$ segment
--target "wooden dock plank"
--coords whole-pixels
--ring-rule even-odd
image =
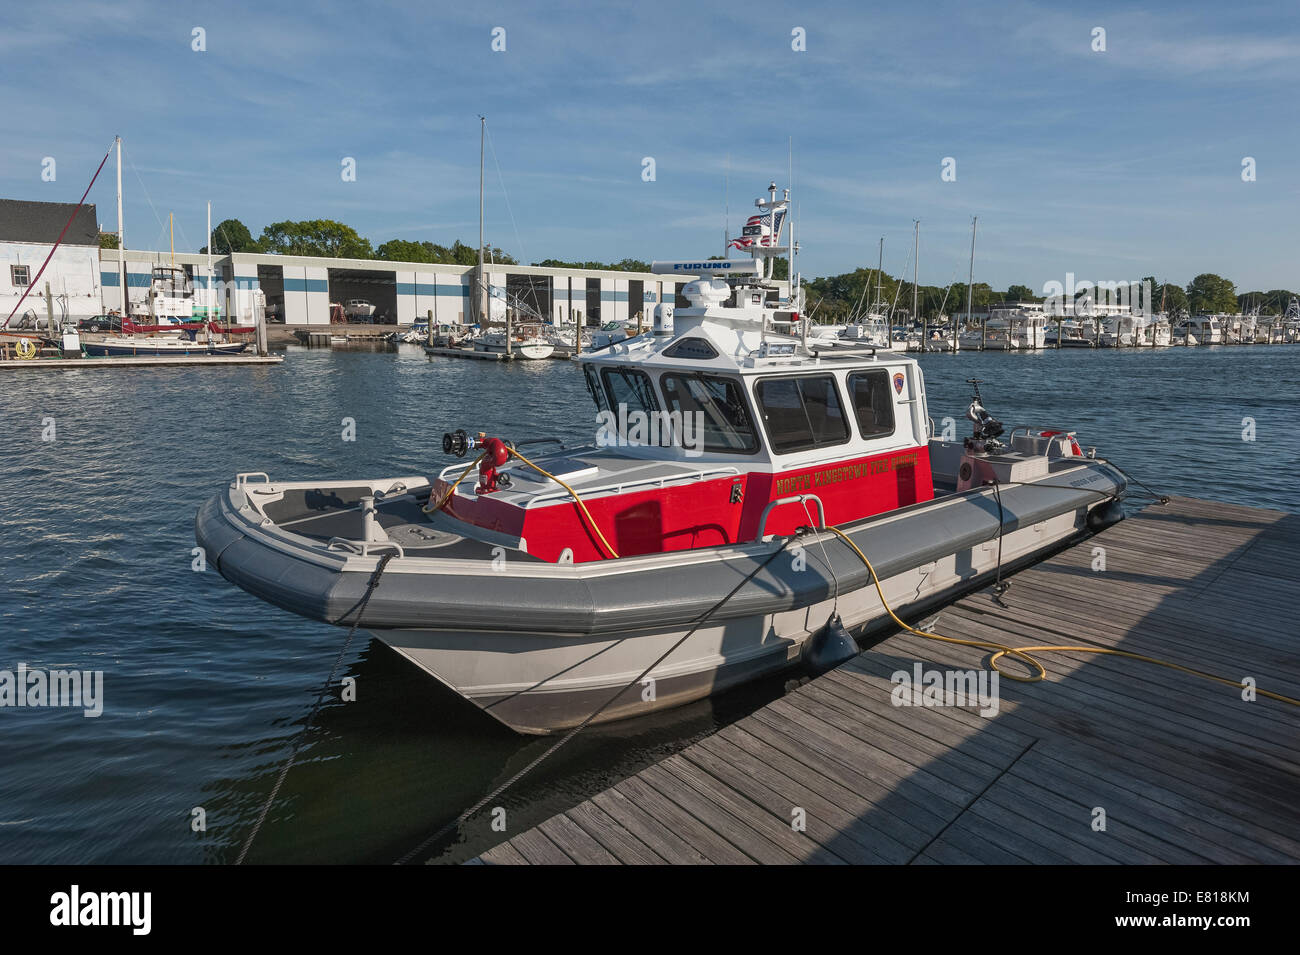
[[[611,817],[593,801],[587,801],[572,808],[565,814],[620,861],[626,864],[664,864],[664,858]]]
[[[537,828],[577,864],[620,864],[618,860],[578,825],[564,812],[542,822]]]
[[[673,864],[711,864],[709,860],[692,845],[622,793],[612,788],[593,797],[589,802],[596,808],[602,811],[617,825],[632,838],[638,839],[667,862]]]
[[[878,831],[861,824],[853,813],[843,810],[823,795],[797,783],[737,748],[715,738],[708,738],[682,755],[725,783],[769,806],[788,809],[792,822],[796,807],[806,811],[808,836],[846,862],[863,864],[899,861],[908,854],[906,849]]]
[[[615,788],[645,808],[647,812],[673,830],[711,862],[725,864],[752,864],[754,860],[725,838],[697,819],[691,813],[663,795],[653,784],[657,776],[647,770],[618,784]],[[722,819],[720,825],[733,831],[739,828]],[[697,806],[704,801],[695,800]]]

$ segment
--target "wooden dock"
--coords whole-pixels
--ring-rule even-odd
[[[261,356],[255,354],[241,355],[228,355],[123,356],[84,358],[37,358],[29,360],[17,360],[0,361],[0,371],[15,371],[24,369],[63,370],[94,368],[125,368],[190,366],[277,365],[284,362],[283,356],[277,355]]]
[[[981,669],[988,654],[902,633],[615,786],[484,853],[473,862],[487,864],[651,863],[1300,863],[1300,708],[1264,698],[1245,702],[1241,690],[1147,663],[1098,655],[1042,653],[1049,679],[1033,684],[1001,680],[997,715],[981,717],[976,706],[893,706],[891,676],[898,671]],[[1182,498],[1145,511],[1015,576],[1001,607],[985,591],[966,596],[925,622],[944,635],[1013,645],[1086,644],[1157,656],[1300,699],[1300,515]],[[1095,570],[1098,546],[1105,549],[1105,570]],[[791,824],[802,813],[803,832]]]

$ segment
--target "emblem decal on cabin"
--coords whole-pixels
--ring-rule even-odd
[[[901,395],[903,392],[905,381],[905,375],[901,372],[896,372],[893,377],[893,385],[897,394]]]

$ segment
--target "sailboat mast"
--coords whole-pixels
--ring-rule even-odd
[[[796,225],[790,196],[793,189],[793,138],[791,134],[788,138],[788,186],[785,191],[786,207],[785,214],[789,221],[790,235],[787,256],[787,286],[789,290],[789,297],[792,304],[797,303],[797,281],[796,262],[798,250],[797,246]],[[773,241],[778,241],[775,235]]]
[[[879,293],[883,290],[883,253],[884,235],[879,240],[879,249],[878,266],[876,274],[876,288],[875,301],[873,305],[872,312],[878,311],[882,303],[882,297]]]
[[[480,189],[479,234],[475,296],[475,320],[481,323],[483,312],[483,298],[485,289],[484,274],[484,181],[485,117],[480,115],[481,125],[480,148]]]
[[[973,217],[972,224],[972,236],[970,258],[970,263],[968,277],[968,293],[967,298],[966,321],[968,327],[971,320],[971,316],[973,296],[973,260],[975,248],[977,221],[977,217]],[[956,333],[954,330],[954,341],[956,338]]]
[[[123,317],[129,317],[129,304],[124,257],[124,243],[122,187],[121,139],[119,135],[115,139],[117,168],[116,177],[117,229],[119,287],[121,302],[121,313]]]
[[[914,220],[914,288],[912,318],[913,323],[917,322],[918,312],[919,288],[917,283],[919,272],[919,264],[917,258],[919,251],[919,220]]]
[[[212,243],[211,204],[210,200],[206,202],[207,260],[206,269],[207,273],[204,296],[204,316],[206,320],[212,321],[210,302],[214,300],[215,294],[212,289],[213,283],[212,256]]]

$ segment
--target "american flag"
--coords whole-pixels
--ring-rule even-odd
[[[751,248],[756,245],[762,247],[771,247],[777,245],[786,209],[776,210],[775,227],[773,227],[773,211],[752,215],[746,222],[740,237],[731,241],[730,246],[742,250]]]

